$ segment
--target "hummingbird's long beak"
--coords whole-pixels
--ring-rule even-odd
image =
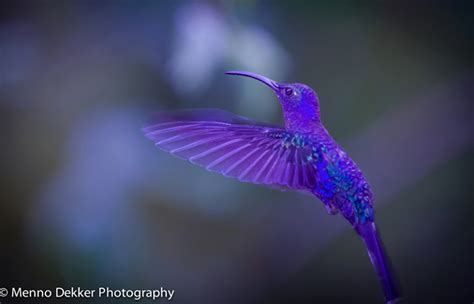
[[[277,82],[266,77],[252,72],[242,71],[228,71],[224,74],[233,75],[244,76],[252,78],[260,81],[267,85],[271,88],[276,92],[280,87],[278,83]]]

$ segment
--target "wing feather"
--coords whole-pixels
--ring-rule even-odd
[[[156,146],[178,157],[189,160],[191,163],[205,167],[207,170],[217,172],[225,176],[236,178],[241,181],[268,185],[274,187],[307,190],[314,188],[316,181],[315,169],[314,164],[308,161],[310,150],[290,145],[284,145],[282,141],[286,133],[284,129],[254,122],[250,119],[219,110],[189,110],[185,111],[158,113],[154,123],[143,129],[147,137],[154,141]]]

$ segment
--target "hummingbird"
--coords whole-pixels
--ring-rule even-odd
[[[298,190],[308,192],[320,200],[330,215],[341,214],[365,243],[371,261],[380,282],[387,303],[394,303],[400,296],[391,266],[376,225],[374,215],[374,200],[370,185],[356,164],[329,133],[321,121],[318,95],[310,86],[300,83],[280,83],[256,73],[244,71],[229,71],[225,74],[249,77],[259,81],[271,88],[276,95],[282,108],[285,127],[281,127],[259,122],[218,109],[191,109],[157,113],[152,124],[143,129],[146,136],[153,141],[157,147],[174,155],[206,169],[243,182],[249,182],[283,190]]]

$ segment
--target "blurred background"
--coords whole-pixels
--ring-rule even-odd
[[[322,117],[325,126],[361,167],[375,192],[377,221],[400,282],[406,303],[470,303],[474,300],[473,267],[474,245],[472,173],[473,167],[474,9],[467,1],[446,2],[439,6],[409,1],[376,1],[371,4],[242,0],[238,1],[3,1],[0,8],[0,132],[1,138],[0,287],[47,288],[79,286],[94,289],[103,286],[131,289],[176,289],[172,302],[186,303],[383,303],[382,294],[363,244],[340,216],[328,216],[321,202],[312,197],[293,192],[281,192],[224,178],[159,151],[141,132],[152,111],[204,107],[222,108],[261,121],[282,124],[281,110],[271,90],[255,81],[222,75],[226,69],[252,70],[281,82],[304,82],[315,88],[320,97]],[[105,301],[95,298],[87,303]]]

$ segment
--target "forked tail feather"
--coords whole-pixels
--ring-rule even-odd
[[[374,222],[369,222],[356,226],[355,228],[357,232],[365,242],[371,262],[375,269],[383,290],[385,297],[387,303],[396,303],[400,298],[400,293],[393,270],[376,226]]]

